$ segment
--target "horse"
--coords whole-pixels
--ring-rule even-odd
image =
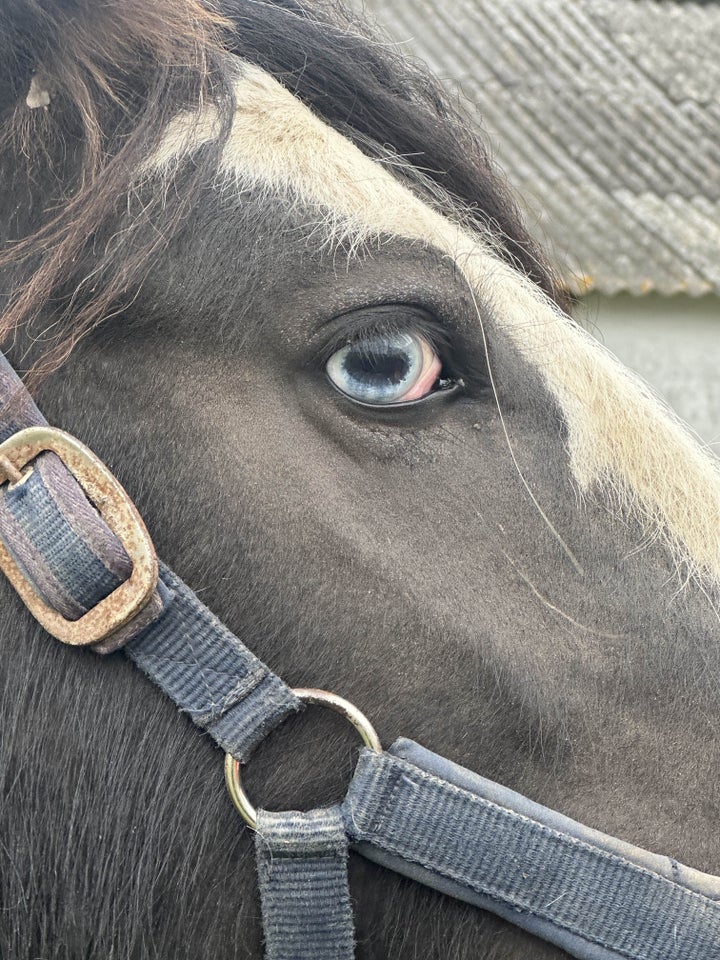
[[[718,872],[720,481],[718,462],[647,388],[571,318],[572,300],[522,221],[511,191],[463,113],[419,63],[407,60],[335,0],[113,0],[4,0],[0,5],[0,281],[2,345],[49,420],[81,438],[107,463],[137,503],[161,556],[252,650],[292,685],[323,687],[348,697],[372,719],[385,744],[401,734],[589,825],[705,870]],[[263,953],[249,837],[222,786],[222,754],[117,651],[105,657],[49,639],[5,581],[0,586],[0,955],[8,960],[255,959]],[[359,959],[558,960],[565,953],[493,916],[352,857],[351,874]],[[333,717],[312,709],[268,739],[247,767],[248,790],[269,809],[322,805],[343,794],[357,747]]]

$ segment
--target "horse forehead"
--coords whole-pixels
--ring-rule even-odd
[[[221,185],[267,190],[268,202],[279,195],[294,198],[313,211],[332,241],[351,249],[390,236],[421,242],[451,259],[466,281],[470,295],[493,303],[493,324],[539,372],[564,413],[568,432],[569,467],[581,492],[598,486],[624,505],[633,507],[649,535],[665,537],[677,560],[702,578],[717,583],[720,579],[720,473],[718,462],[641,382],[494,251],[492,237],[468,232],[461,222],[443,214],[394,175],[389,166],[368,157],[349,140],[325,123],[270,75],[254,65],[243,64],[235,86],[237,110],[219,162]],[[192,152],[218,138],[218,112],[209,104],[198,113],[175,116],[143,172],[168,175]]]

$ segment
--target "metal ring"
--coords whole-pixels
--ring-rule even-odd
[[[378,753],[382,753],[382,746],[379,738],[371,723],[358,708],[348,701],[332,693],[317,689],[306,689],[302,688],[292,691],[303,703],[324,706],[334,710],[342,715],[355,727],[366,746]],[[257,826],[257,812],[247,796],[242,783],[240,769],[242,764],[228,753],[225,760],[225,779],[228,790],[235,806],[248,825],[254,830]]]

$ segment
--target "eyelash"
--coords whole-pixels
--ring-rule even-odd
[[[388,307],[388,318],[383,321],[377,315],[382,308],[372,308],[365,311],[357,311],[335,318],[344,325],[321,345],[313,358],[316,365],[323,369],[333,354],[349,344],[361,342],[378,334],[388,336],[402,332],[418,334],[425,338],[441,360],[442,366],[442,376],[459,379],[452,362],[452,344],[445,329],[425,311],[417,307],[410,316],[411,307],[406,307],[409,316],[403,318],[398,310],[392,311]],[[362,314],[368,314],[372,312],[374,316],[362,322]]]

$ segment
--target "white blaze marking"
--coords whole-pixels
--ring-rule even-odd
[[[569,434],[568,449],[573,476],[583,492],[601,486],[615,501],[636,511],[651,537],[660,534],[668,540],[678,560],[702,579],[720,580],[720,464],[650,391],[647,386],[561,311],[535,285],[526,280],[495,254],[489,242],[430,208],[380,164],[367,157],[348,140],[330,128],[266,72],[245,64],[236,91],[238,110],[221,161],[223,175],[235,179],[239,188],[262,187],[273,193],[288,194],[316,210],[336,238],[353,244],[388,235],[421,241],[451,256],[477,295],[490,294],[497,323],[528,361],[539,369],[565,415]],[[212,107],[205,107],[200,115],[179,115],[169,126],[161,146],[147,162],[145,172],[171,172],[191,152],[217,136],[217,116]]]

